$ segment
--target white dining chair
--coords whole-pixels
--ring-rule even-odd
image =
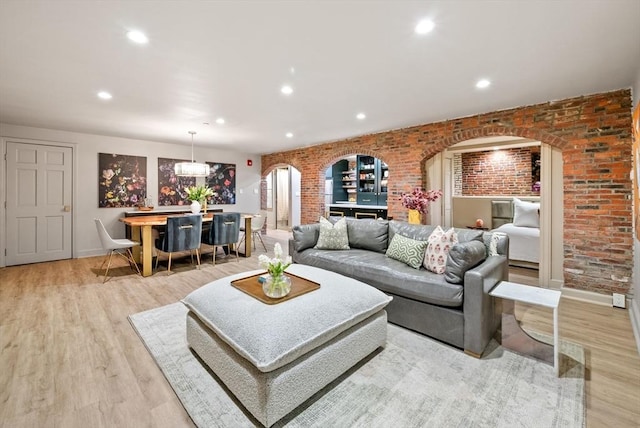
[[[114,253],[120,256],[129,262],[130,267],[134,267],[139,275],[142,275],[132,255],[131,248],[137,245],[141,245],[138,242],[127,239],[113,239],[108,233],[101,220],[96,218],[94,219],[103,249],[108,252],[100,268],[100,272],[106,262],[107,266],[104,276],[103,284],[108,280],[108,273],[111,265],[112,257]],[[99,271],[97,275],[99,277]]]
[[[262,235],[262,229],[267,219],[267,212],[262,209],[261,214],[255,215],[251,218],[251,230],[254,249],[256,249],[256,239],[259,239],[262,244],[265,251],[267,251],[266,246],[263,240]],[[245,240],[246,231],[243,225],[240,229],[240,232],[243,232],[242,236],[238,244],[238,248]]]

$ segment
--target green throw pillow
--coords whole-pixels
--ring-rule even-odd
[[[403,236],[399,234],[395,234],[386,252],[386,256],[402,262],[415,269],[419,269],[423,262],[428,242],[426,241],[419,241]]]
[[[323,217],[320,217],[320,229],[317,242],[314,248],[316,249],[333,250],[346,250],[350,249],[349,245],[347,227],[346,218],[343,217],[334,224]]]

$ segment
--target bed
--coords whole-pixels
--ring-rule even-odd
[[[517,198],[513,198],[513,200],[506,200],[492,201],[492,231],[506,233],[509,237],[509,265],[533,268],[538,268],[539,258],[540,235],[539,220],[539,202],[535,202],[523,201]]]

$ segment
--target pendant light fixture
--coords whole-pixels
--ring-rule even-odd
[[[194,161],[193,150],[193,138],[196,133],[195,131],[189,131],[189,134],[191,134],[191,162],[180,162],[175,164],[175,172],[176,176],[197,177],[208,177],[210,170],[210,166],[205,163],[198,163]]]

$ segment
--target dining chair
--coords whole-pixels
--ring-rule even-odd
[[[251,221],[251,228],[253,244],[254,249],[256,249],[256,239],[259,239],[262,244],[265,251],[267,251],[266,246],[263,240],[262,235],[262,230],[264,225],[267,220],[267,210],[261,210],[260,214],[252,216]],[[241,226],[239,231],[244,233],[238,244],[239,247],[245,240],[245,236],[246,232],[245,228]]]
[[[231,252],[231,245],[235,246],[236,258],[239,263],[238,248],[237,244],[239,237],[241,213],[233,212],[214,213],[211,226],[208,234],[205,234],[202,243],[213,246],[213,264],[215,265],[216,254],[218,247],[228,247],[228,251]]]
[[[108,252],[103,261],[100,267],[100,272],[106,262],[107,266],[104,276],[103,284],[108,280],[108,273],[111,266],[112,257],[114,253],[128,261],[131,268],[135,267],[138,274],[142,275],[132,255],[131,248],[141,243],[127,239],[113,239],[107,231],[104,225],[100,219],[96,218],[94,220],[103,249]]]
[[[197,258],[197,266],[200,267],[200,254],[199,250],[201,243],[202,215],[197,214],[193,215],[184,215],[167,217],[166,230],[163,237],[155,241],[155,248],[159,251],[169,253],[167,273],[171,273],[172,252],[189,251],[191,256],[191,261],[193,264],[193,251],[195,251]],[[156,271],[158,266],[159,256],[156,259]]]

